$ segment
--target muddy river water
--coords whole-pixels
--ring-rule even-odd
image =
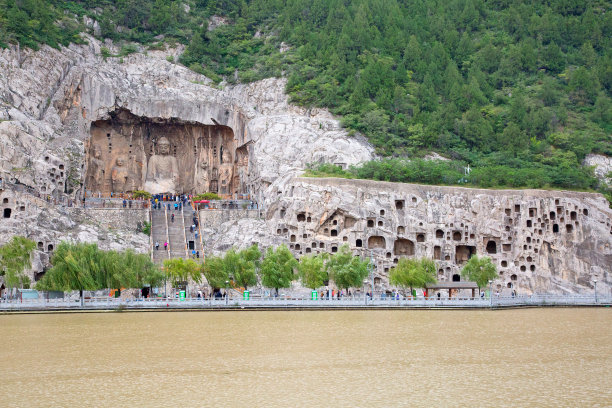
[[[0,406],[94,406],[177,406],[188,407],[211,406],[362,407],[373,406],[612,406],[612,308],[541,309],[490,311],[319,311],[137,312],[12,315],[0,316]]]

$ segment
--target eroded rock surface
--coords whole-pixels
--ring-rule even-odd
[[[501,276],[494,283],[495,287],[508,292],[515,289],[521,293],[593,293],[593,279],[598,279],[598,290],[607,291],[611,288],[610,269],[612,262],[612,213],[606,200],[599,194],[559,191],[523,190],[491,190],[428,186],[358,180],[291,178],[278,180],[270,189],[265,210],[265,222],[255,218],[241,223],[229,215],[213,211],[201,211],[202,223],[207,225],[206,248],[220,252],[233,245],[244,247],[256,241],[265,245],[286,243],[297,256],[325,252],[334,253],[342,244],[348,244],[355,254],[375,258],[377,267],[375,281],[385,288],[390,270],[402,256],[432,257],[438,263],[438,281],[460,280],[460,270],[471,254],[491,256]]]
[[[45,46],[38,52],[13,48],[0,50],[0,192],[1,204],[0,245],[16,234],[26,235],[38,243],[36,270],[41,271],[53,249],[62,239],[100,243],[101,248],[131,248],[144,253],[151,247],[149,237],[138,232],[138,223],[150,219],[147,210],[77,208],[88,188],[107,194],[144,188],[151,179],[163,190],[197,193],[214,190],[224,194],[249,194],[264,211],[200,212],[206,253],[222,252],[233,246],[289,244],[296,255],[334,250],[346,243],[358,254],[376,257],[378,285],[385,285],[389,269],[403,256],[428,256],[439,260],[439,280],[452,280],[470,254],[491,255],[502,274],[495,284],[507,289],[509,285],[523,292],[590,292],[593,278],[599,279],[601,291],[610,289],[611,242],[611,212],[601,195],[569,192],[483,190],[394,184],[363,181],[295,178],[309,163],[324,162],[350,166],[373,158],[373,149],[362,138],[349,136],[329,112],[319,109],[305,109],[289,104],[281,78],[234,86],[212,86],[209,79],[167,61],[166,56],[178,57],[181,49],[134,54],[121,59],[100,57],[101,42],[89,37],[89,44],[55,50]],[[158,146],[163,137],[169,141],[168,149]],[[105,44],[113,53],[119,51],[110,43]]]

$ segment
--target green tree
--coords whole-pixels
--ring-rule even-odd
[[[133,288],[145,285],[155,286],[161,282],[163,275],[157,266],[153,264],[147,254],[137,254],[130,250],[124,252],[110,251],[101,251],[96,244],[60,242],[51,259],[52,267],[37,284],[36,288],[42,290],[52,290],[65,291],[78,290],[80,294],[82,303],[84,290],[96,290],[108,288]]]
[[[229,276],[225,267],[223,258],[218,256],[208,256],[205,260],[202,269],[204,275],[208,283],[213,289],[213,290],[218,289],[225,287],[225,282],[229,280]]]
[[[247,249],[236,252],[233,248],[226,252],[224,259],[224,267],[227,274],[239,287],[244,287],[246,291],[249,286],[255,285],[257,281],[256,267],[258,266],[261,253],[255,244]]]
[[[65,242],[61,242],[55,250],[51,259],[52,267],[37,284],[37,289],[47,290],[70,291],[78,289],[82,306],[83,302],[83,290],[96,290],[103,289],[107,283],[101,261],[102,256],[96,244],[90,244],[84,243],[72,244]]]
[[[342,289],[357,288],[362,286],[364,278],[368,275],[369,269],[369,260],[362,260],[352,254],[347,244],[341,246],[337,253],[333,254],[326,265],[330,278],[333,279],[337,287]]]
[[[194,260],[192,259],[174,258],[164,260],[164,269],[165,275],[172,283],[175,288],[177,286],[178,282],[192,280],[199,283],[202,277],[202,265]]]
[[[328,278],[324,260],[321,255],[307,255],[302,257],[301,256],[298,266],[298,271],[300,279],[303,285],[314,290],[322,286]]]
[[[478,257],[477,255],[473,255],[468,261],[461,271],[461,276],[468,280],[476,283],[480,289],[487,286],[488,282],[498,277],[496,266],[495,266],[490,257]]]
[[[20,236],[13,236],[10,241],[0,248],[0,276],[4,276],[5,286],[10,290],[15,287],[25,288],[29,287],[30,280],[24,273],[25,269],[31,268],[31,254],[35,247],[35,243],[27,238]]]
[[[291,284],[295,277],[295,270],[297,267],[298,263],[291,252],[284,244],[274,249],[269,247],[261,265],[260,271],[262,278],[262,284],[266,287],[275,289],[278,296],[278,288],[287,288],[291,286]]]
[[[436,282],[436,266],[433,260],[425,258],[418,259],[410,258],[401,258],[396,266],[392,268],[389,274],[389,282],[393,285],[401,287],[405,289],[410,287],[410,293],[413,294],[413,288],[424,288],[427,284]]]

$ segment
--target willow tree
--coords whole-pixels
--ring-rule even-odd
[[[396,266],[392,268],[389,274],[389,282],[393,285],[401,287],[405,289],[409,287],[411,295],[413,294],[413,288],[425,288],[427,284],[436,282],[436,266],[433,260],[426,258],[417,259],[409,258],[401,258]]]
[[[320,255],[307,255],[300,258],[298,266],[298,273],[301,281],[304,286],[315,290],[323,285],[328,278],[328,275],[323,257]]]
[[[259,261],[261,257],[261,253],[256,245],[252,245],[251,247],[237,252],[233,249],[231,249],[225,254],[224,261],[224,265],[225,271],[229,277],[233,280],[235,284],[247,290],[249,286],[255,285],[257,282],[257,277],[256,270],[259,265]]]
[[[0,276],[4,276],[5,284],[9,292],[15,287],[25,288],[29,287],[30,281],[28,277],[24,274],[25,269],[31,268],[31,254],[35,247],[35,243],[27,238],[20,236],[14,236],[11,240],[0,248]]]
[[[192,259],[175,258],[173,259],[168,259],[164,260],[164,267],[165,275],[172,283],[175,288],[178,284],[178,282],[192,280],[198,283],[201,282],[202,274],[202,264],[199,263]]]
[[[222,257],[216,256],[207,256],[202,267],[202,271],[208,283],[214,291],[223,287],[225,287],[226,283],[229,279],[228,274],[224,266],[224,261]]]
[[[71,244],[67,242],[61,242],[56,249],[51,259],[52,267],[37,284],[37,289],[47,290],[70,291],[78,289],[82,306],[83,302],[83,290],[97,290],[105,288],[104,276],[102,264],[102,253],[95,244],[80,243],[76,244]]]
[[[357,288],[362,286],[364,278],[368,275],[370,262],[369,260],[363,260],[358,257],[353,255],[347,245],[342,245],[338,252],[332,255],[326,266],[331,279],[333,279],[337,287],[342,289]]]
[[[479,257],[475,255],[468,260],[461,272],[462,277],[463,277],[469,281],[475,282],[479,288],[479,291],[488,284],[489,280],[492,280],[498,277],[496,266],[492,261],[490,257]]]
[[[37,283],[37,289],[66,291],[79,290],[82,304],[84,290],[97,290],[109,288],[119,289],[124,287],[129,288],[142,287],[145,283],[153,286],[157,284],[163,279],[163,275],[156,265],[152,262],[147,254],[137,254],[130,250],[123,252],[100,250],[96,244],[84,243],[73,244],[62,241],[55,251],[51,259],[52,268],[46,273],[42,280]]]
[[[275,289],[277,297],[279,288],[286,288],[290,287],[292,282],[295,278],[295,268],[299,264],[285,244],[274,249],[269,247],[261,265],[262,284],[266,287]]]

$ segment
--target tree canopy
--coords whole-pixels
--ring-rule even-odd
[[[30,283],[29,278],[24,274],[24,270],[31,267],[31,254],[36,245],[33,241],[21,236],[13,236],[9,242],[0,247],[0,276],[4,276],[5,283],[8,288],[18,287],[28,288]]]
[[[369,271],[370,261],[361,259],[352,254],[347,244],[341,246],[337,253],[333,254],[326,265],[330,277],[335,283],[338,288],[345,289],[362,287],[364,278],[368,275]]]
[[[295,277],[295,270],[298,266],[298,262],[294,257],[290,250],[285,245],[281,245],[274,249],[271,247],[267,250],[260,270],[263,286],[276,289],[277,294],[279,288],[289,288]]]
[[[96,290],[108,288],[137,288],[146,285],[157,286],[163,279],[163,274],[151,261],[149,256],[145,254],[137,254],[130,250],[122,252],[112,251],[101,251],[96,244],[61,242],[55,250],[51,259],[52,268],[46,272],[42,279],[37,283],[36,288],[42,290],[56,290],[63,291],[80,290]]]
[[[306,255],[301,257],[298,267],[299,276],[303,285],[314,290],[324,285],[324,282],[328,280],[328,275],[326,269],[324,260],[321,255]]]
[[[433,260],[426,258],[417,259],[413,258],[400,258],[397,265],[389,271],[389,280],[390,284],[405,288],[410,288],[410,292],[412,293],[413,288],[424,288],[427,284],[436,282],[436,266]]]
[[[225,267],[224,266],[224,258],[217,256],[207,256],[203,265],[202,271],[209,285],[214,289],[218,289],[222,288],[226,286],[225,282],[229,280],[229,276]]]
[[[176,287],[178,282],[192,280],[199,283],[202,277],[202,264],[199,263],[192,259],[174,258],[172,259],[165,259],[163,263],[165,276],[174,284],[172,285]]]
[[[250,286],[257,284],[257,273],[256,269],[259,265],[259,261],[261,257],[261,253],[256,245],[254,245],[246,249],[236,252],[233,248],[226,252],[223,260],[225,272],[235,284],[246,289]]]
[[[382,156],[419,158],[434,150],[451,159],[448,163],[406,165],[396,161],[372,162],[362,168],[358,177],[439,184],[469,184],[482,187],[524,187],[608,190],[596,180],[591,169],[580,164],[588,153],[612,154],[610,110],[612,103],[612,22],[610,0],[552,1],[417,0],[408,2],[396,0],[277,0],[195,1],[186,8],[179,0],[0,0],[0,47],[15,43],[36,48],[41,42],[54,46],[81,41],[78,32],[93,29],[83,26],[84,15],[99,22],[99,37],[122,41],[137,41],[154,50],[174,45],[179,42],[187,46],[179,62],[217,82],[249,82],[265,78],[286,76],[286,90],[295,104],[330,108],[350,131],[364,133]],[[469,164],[474,171],[465,178],[462,169]]]
[[[478,285],[479,289],[487,286],[488,281],[498,278],[497,269],[490,257],[478,257],[477,255],[473,255],[468,261],[461,271],[461,275],[468,280],[474,282]]]

